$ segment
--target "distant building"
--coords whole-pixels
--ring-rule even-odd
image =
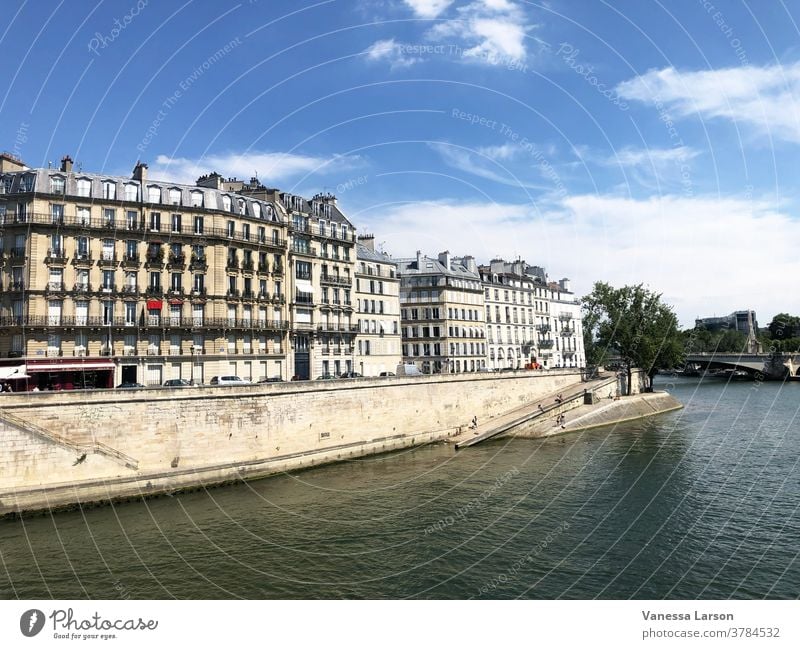
[[[400,280],[397,274],[397,264],[389,255],[374,250],[374,237],[370,235],[358,236],[355,278],[356,316],[358,320],[358,336],[354,370],[364,376],[377,376],[384,372],[394,372],[401,359],[400,311]]]
[[[488,367],[493,369],[516,368],[539,364],[546,368],[561,367],[583,367],[585,363],[580,306],[570,289],[569,280],[563,279],[557,283],[549,281],[543,268],[529,265],[523,261],[508,262],[501,259],[494,259],[487,265],[479,267],[486,308]]]
[[[415,363],[423,373],[451,373],[474,372],[486,367],[486,346],[483,290],[475,261],[472,257],[454,258],[447,252],[440,253],[434,260],[417,252],[416,259],[398,260],[398,272],[401,279],[400,296],[403,337],[402,354],[404,362]]]
[[[750,310],[735,311],[728,316],[699,318],[695,320],[695,326],[712,331],[729,330],[738,331],[748,336],[757,334],[758,330],[758,324],[755,311]]]

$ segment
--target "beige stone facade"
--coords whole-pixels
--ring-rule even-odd
[[[355,230],[336,207],[333,196],[317,196],[309,201],[273,190],[256,193],[250,185],[236,189],[213,174],[189,186],[147,179],[147,165],[138,165],[129,179],[76,172],[66,157],[60,169],[29,169],[4,156],[0,161],[0,249],[2,253],[0,312],[0,354],[5,360],[0,368],[0,378],[19,388],[14,376],[30,376],[23,386],[44,388],[111,387],[122,381],[154,385],[175,377],[206,384],[214,375],[236,375],[252,381],[269,378],[314,378],[321,370],[324,352],[333,350],[353,368],[355,325],[351,292],[355,255]]]
[[[398,261],[398,269],[401,279],[400,299],[403,336],[403,361],[415,364],[425,374],[476,372],[486,367],[486,348],[484,302],[484,293],[473,257],[453,258],[448,251],[433,259],[418,253],[416,259]]]
[[[379,376],[383,373],[395,373],[397,366],[401,361],[400,305],[399,294],[400,282],[397,272],[397,264],[385,253],[374,251],[374,238],[370,236],[360,237],[357,249],[357,263],[355,275],[355,293],[359,333],[357,337],[355,371],[364,376]]]

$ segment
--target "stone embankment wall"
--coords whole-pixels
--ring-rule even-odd
[[[500,374],[409,377],[259,385],[239,387],[165,389],[144,391],[32,393],[0,396],[0,420],[5,412],[13,422],[0,425],[0,515],[20,510],[33,510],[178,490],[253,477],[441,440],[467,426],[474,415],[484,421],[582,380],[578,370],[557,370],[542,373],[527,371]]]

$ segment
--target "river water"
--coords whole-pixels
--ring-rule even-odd
[[[456,452],[445,444],[352,461],[230,487],[139,502],[0,523],[0,596],[7,598],[601,598],[797,598],[800,594],[800,420],[800,383],[724,383],[717,380],[675,379],[669,387],[686,409],[645,420],[544,440],[497,440]]]

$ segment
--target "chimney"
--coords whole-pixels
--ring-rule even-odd
[[[451,256],[449,251],[445,251],[438,254],[438,261],[444,266],[446,270],[450,270],[451,264]]]
[[[421,270],[422,266],[422,262],[423,256],[420,250],[416,251],[416,256],[417,270]]]
[[[474,256],[468,255],[463,257],[462,264],[471,272],[477,274],[477,266]]]
[[[148,165],[137,160],[137,164],[134,168],[132,178],[136,180],[139,180],[142,186],[142,195],[144,195],[144,186],[146,182]]]
[[[375,239],[374,235],[370,234],[366,234],[362,235],[358,235],[357,239],[359,243],[360,243],[366,248],[374,252],[375,248],[374,243]]]
[[[568,278],[564,278],[558,281],[558,283],[561,290],[567,292],[571,292],[570,285],[570,281]]]
[[[66,173],[71,173],[73,165],[73,160],[69,155],[65,155],[61,160],[61,164],[60,171]]]

